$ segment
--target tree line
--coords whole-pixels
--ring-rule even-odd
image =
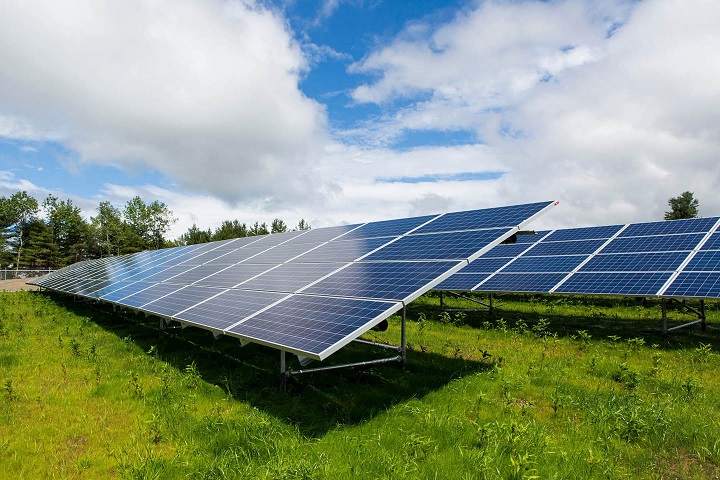
[[[25,191],[19,191],[7,197],[0,197],[0,268],[27,269],[56,269],[79,261],[138,252],[146,250],[288,231],[288,226],[280,219],[273,220],[270,226],[257,222],[250,226],[237,220],[227,220],[214,230],[203,230],[194,225],[176,239],[170,240],[166,237],[170,228],[177,220],[165,203],[155,200],[148,203],[138,196],[131,199],[121,209],[106,201],[100,203],[96,209],[96,215],[87,220],[82,216],[81,209],[70,199],[61,199],[51,194],[40,203]],[[302,219],[294,229],[305,230],[311,227]]]

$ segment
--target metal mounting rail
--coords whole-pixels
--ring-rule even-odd
[[[471,297],[452,291],[440,291],[439,293],[440,307],[441,311],[450,311],[448,312],[465,311],[473,312],[480,311],[487,311],[492,313],[494,307],[493,304],[493,294],[491,293],[488,294],[489,302],[485,303],[481,301]],[[456,297],[487,307],[486,309],[458,308],[444,308],[443,297],[443,293],[447,293]]]
[[[353,368],[370,366],[378,364],[394,362],[400,363],[403,370],[406,366],[407,360],[406,321],[406,307],[404,306],[402,310],[401,337],[400,346],[396,346],[359,339],[355,339],[354,342],[397,351],[399,355],[391,357],[375,359],[357,362],[319,367],[296,370],[287,370],[286,357],[287,352],[283,350],[280,351],[280,374],[281,388],[285,389],[289,378],[295,376],[303,374],[320,372],[348,368]]]
[[[700,306],[699,310],[690,306],[684,301],[680,301],[674,298],[661,298],[662,324],[662,328],[663,334],[667,335],[670,332],[693,325],[700,324],[702,330],[707,331],[705,308],[705,304],[704,299],[700,299]],[[668,327],[667,314],[667,305],[668,301],[677,303],[687,310],[697,315],[699,319],[672,327]]]

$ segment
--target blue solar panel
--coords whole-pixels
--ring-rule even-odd
[[[428,216],[416,217],[393,220],[381,221],[369,223],[348,233],[343,239],[358,238],[363,238],[386,237],[403,235],[423,224],[436,217],[433,214]]]
[[[545,256],[568,255],[585,255],[593,253],[604,244],[607,240],[600,239],[598,240],[572,241],[554,242],[541,242],[536,244],[532,249],[527,252],[524,256]]]
[[[366,300],[295,295],[247,320],[229,329],[230,333],[245,337],[257,342],[308,355],[321,359],[373,326],[383,319],[401,308],[403,304]]]
[[[718,218],[704,218],[681,220],[666,221],[643,223],[633,224],[629,226],[619,235],[622,237],[656,235],[661,235],[708,232],[716,222]]]
[[[286,243],[290,244],[319,244],[338,238],[344,238],[348,232],[358,228],[359,224],[353,225],[346,225],[305,231]]]
[[[664,296],[677,297],[720,298],[720,272],[717,271],[713,272],[686,272],[680,273],[663,294]]]
[[[219,295],[214,297],[187,310],[173,315],[179,320],[184,321],[218,330],[224,330],[236,323],[286,297],[288,295],[277,293],[253,291],[235,289],[226,291]]]
[[[602,253],[633,253],[663,251],[689,251],[695,248],[705,234],[683,234],[681,235],[653,236],[642,237],[616,238],[603,248]]]
[[[462,273],[493,273],[508,264],[513,258],[501,257],[496,258],[492,257],[482,256],[476,260],[475,260],[461,270]]]
[[[206,287],[189,286],[180,288],[176,286],[176,290],[168,295],[164,296],[142,306],[143,309],[163,316],[172,317],[182,311],[192,307],[223,292],[221,289]],[[139,295],[145,292],[141,292]]]
[[[515,244],[501,244],[494,247],[490,250],[482,255],[481,258],[506,257],[514,257],[519,255],[524,252],[530,248],[531,244],[523,243],[517,243]]]
[[[413,293],[422,288],[445,273],[461,264],[460,262],[371,262],[369,263],[354,263],[303,291],[303,293],[348,297],[355,297],[394,300],[404,300]]]
[[[457,273],[446,279],[435,287],[434,288],[435,290],[446,291],[458,291],[469,292],[478,284],[491,275],[487,273],[462,273],[466,271],[463,269],[461,272]]]
[[[710,237],[701,248],[701,250],[720,250],[720,232],[715,232]]]
[[[239,288],[248,289],[292,293],[314,282],[345,265],[342,263],[304,263],[292,262],[278,267],[268,271],[242,284]]]
[[[453,260],[468,259],[482,248],[498,238],[504,233],[508,232],[507,228],[487,230],[455,232],[438,234],[414,235],[408,235],[395,242],[368,256],[364,260]]]
[[[202,286],[206,286],[222,288],[230,288],[240,284],[274,267],[272,265],[262,264],[256,264],[242,263],[237,265],[227,266],[223,269],[212,275],[196,282],[195,285]]]
[[[540,257],[520,257],[506,267],[502,272],[509,272],[518,273],[523,272],[534,273],[555,272],[559,273],[562,272],[569,273],[589,257],[585,255],[568,255],[566,256]]]
[[[87,262],[64,270],[37,281],[60,291],[72,291],[207,328],[321,359],[333,352],[402,307],[400,300],[407,302],[420,295],[498,241],[515,232],[517,226],[552,205],[549,201],[535,204],[461,213],[420,217],[237,239],[194,246],[179,247]],[[441,233],[410,234],[418,230]]]
[[[545,237],[545,236],[551,232],[551,230],[539,231],[532,234],[517,234],[515,243],[535,243],[539,241]]]
[[[476,290],[490,292],[511,292],[540,293],[547,292],[561,281],[567,274],[565,273],[505,273],[501,272],[496,274],[477,287]]]
[[[618,232],[624,225],[611,225],[609,226],[590,227],[574,228],[557,230],[550,235],[546,240],[551,241],[582,240],[597,239],[606,239],[610,238]]]
[[[472,211],[449,213],[438,218],[413,233],[447,232],[489,228],[521,226],[527,220],[552,204],[552,202],[540,202],[538,203],[492,208]]]
[[[120,288],[111,290],[109,293],[101,294],[103,295],[99,297],[104,300],[113,302],[117,302],[126,297],[135,294],[142,290],[154,285],[153,283],[141,282],[133,282]],[[115,287],[114,286],[110,287],[111,288]]]
[[[122,304],[138,308],[157,299],[182,288],[181,286],[168,284],[159,283],[151,286],[126,297],[122,298]]]
[[[672,274],[668,273],[576,273],[554,291],[558,293],[600,294],[621,295],[656,295],[660,289]]]
[[[643,253],[621,254],[603,254],[595,256],[579,270],[583,272],[592,272],[590,271],[602,272],[623,271],[628,272],[651,271],[673,271],[680,266],[687,256],[687,253],[679,254],[676,252],[664,252],[660,253]]]
[[[695,254],[688,264],[683,270],[686,271],[720,271],[720,251],[713,250],[705,251],[701,250]]]

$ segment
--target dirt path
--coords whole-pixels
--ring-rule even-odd
[[[0,291],[19,291],[23,290],[27,291],[32,290],[36,290],[40,287],[26,284],[27,281],[32,279],[15,279],[1,280],[0,278]]]

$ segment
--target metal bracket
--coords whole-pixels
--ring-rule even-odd
[[[471,297],[452,291],[440,291],[440,307],[441,311],[446,311],[450,312],[463,311],[475,312],[480,311],[486,311],[492,313],[494,308],[493,303],[493,294],[491,293],[488,294],[489,301],[486,303]],[[456,309],[444,308],[443,299],[443,293],[447,293],[456,297],[487,307],[486,309]]]
[[[406,319],[406,307],[403,306],[402,314],[401,333],[401,342],[400,346],[394,346],[355,338],[354,342],[370,345],[397,351],[399,355],[387,358],[382,358],[358,362],[296,370],[288,370],[286,362],[286,351],[280,350],[280,381],[282,390],[286,388],[288,379],[291,377],[303,374],[349,368],[364,367],[383,363],[396,362],[400,363],[402,368],[405,369],[407,364]],[[297,356],[302,358],[307,359],[307,357]],[[301,365],[304,365],[301,358]]]
[[[661,298],[662,324],[662,328],[663,334],[667,335],[670,332],[693,325],[700,324],[702,331],[707,331],[705,308],[705,304],[704,299],[700,299],[700,305],[699,310],[689,306],[685,300],[681,301],[674,298]],[[668,327],[667,314],[667,306],[668,300],[671,302],[675,302],[682,306],[687,310],[697,315],[699,319],[672,327]]]

